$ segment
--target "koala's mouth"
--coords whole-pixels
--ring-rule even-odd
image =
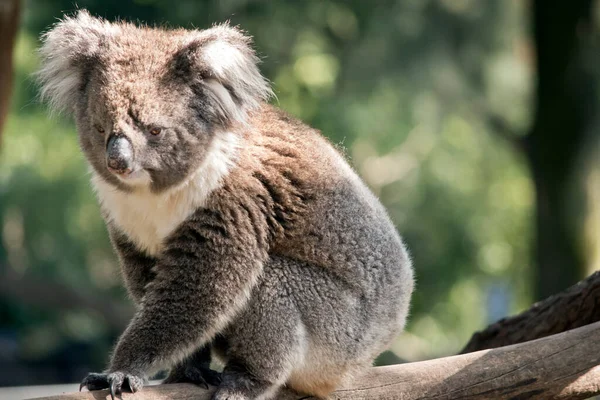
[[[134,169],[130,169],[123,172],[116,172],[110,171],[110,167],[108,170],[122,182],[131,185],[147,185],[151,183],[151,178],[149,172],[141,168]]]
[[[144,171],[140,169],[136,170],[127,169],[123,171],[118,171],[112,170],[109,166],[108,170],[119,178],[125,181],[131,180],[140,177],[143,172]]]

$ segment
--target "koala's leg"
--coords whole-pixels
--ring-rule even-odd
[[[211,355],[211,346],[208,344],[198,350],[179,364],[172,368],[169,374],[163,383],[167,384],[172,383],[192,383],[203,386],[208,390],[208,385],[218,386],[221,382],[221,373],[210,369]]]
[[[152,269],[156,263],[156,259],[145,254],[137,249],[136,247],[127,237],[112,226],[112,223],[108,222],[107,225],[111,242],[116,250],[120,261],[122,273],[128,292],[136,304],[139,305],[145,293],[145,287],[155,278],[155,274]]]
[[[200,209],[171,235],[154,269],[156,276],[145,288],[145,293],[138,310],[115,347],[109,366],[105,373],[88,375],[82,382],[82,386],[92,390],[109,387],[113,397],[125,388],[135,391],[142,387],[147,376],[163,368],[171,366],[182,358],[190,355],[200,346],[210,341],[233,320],[240,310],[244,309],[249,299],[248,295],[259,280],[263,266],[263,261],[267,259],[266,242],[260,238],[248,239],[249,234],[236,224],[242,224],[245,228],[255,226],[237,214],[235,218],[231,217],[232,211],[224,208],[218,211]]]
[[[281,279],[271,267],[265,267],[265,275],[262,281],[254,290],[248,307],[235,320],[226,332],[227,340],[226,365],[222,375],[222,382],[212,400],[221,400],[272,399],[289,378],[294,367],[302,362],[307,346],[306,333],[293,299],[284,288],[278,286]]]

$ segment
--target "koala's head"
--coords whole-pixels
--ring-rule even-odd
[[[127,191],[140,186],[148,187],[154,192],[161,192],[182,182],[200,167],[213,142],[220,136],[244,124],[248,113],[268,99],[272,92],[257,68],[258,59],[251,47],[251,40],[238,29],[223,24],[206,30],[171,30],[143,27],[124,22],[112,23],[91,16],[85,11],[80,11],[74,16],[63,19],[42,37],[43,44],[40,50],[42,67],[38,75],[41,86],[42,98],[48,99],[54,109],[75,115],[82,150],[97,174],[117,188]]]

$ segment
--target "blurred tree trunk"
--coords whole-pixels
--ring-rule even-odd
[[[9,108],[12,85],[12,76],[13,72],[12,59],[13,48],[19,23],[20,9],[20,0],[0,0],[0,139],[4,122]]]
[[[537,204],[535,258],[536,262],[535,297],[541,299],[558,292],[578,281],[584,274],[585,264],[581,246],[582,222],[573,217],[573,200],[578,203],[577,214],[582,215],[581,207],[585,204],[581,179],[577,174],[581,155],[596,107],[596,80],[592,71],[587,70],[586,57],[593,31],[592,20],[593,0],[534,0],[532,4],[533,30],[537,59],[537,87],[534,122],[525,143],[525,150],[532,170]]]

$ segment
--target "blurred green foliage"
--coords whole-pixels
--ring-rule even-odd
[[[252,34],[263,61],[262,70],[273,83],[279,106],[319,129],[335,143],[344,147],[355,168],[382,200],[412,252],[418,282],[408,329],[392,347],[401,359],[415,360],[454,353],[464,344],[472,332],[498,317],[530,304],[530,262],[532,187],[524,160],[493,133],[479,105],[483,103],[518,127],[527,127],[531,113],[532,70],[525,4],[517,1],[487,2],[470,0],[350,1],[311,0],[287,2],[236,0],[208,1],[185,0],[78,0],[78,6],[111,20],[119,17],[155,24],[202,28],[227,18]],[[28,278],[42,279],[50,285],[58,284],[128,307],[114,256],[88,180],[87,168],[79,150],[72,121],[49,114],[35,99],[37,88],[30,77],[38,63],[35,51],[40,32],[75,7],[70,0],[26,0],[23,23],[16,48],[16,77],[12,110],[5,130],[0,163],[0,265],[16,276],[25,294]],[[84,343],[85,361],[94,370],[102,368],[110,343],[119,332],[109,315],[72,304],[68,307],[28,303],[15,296],[0,296],[0,334],[14,342],[14,360],[36,364],[76,343]],[[58,301],[71,298],[63,291],[55,293]],[[22,384],[44,380],[30,375]],[[76,380],[80,375],[59,379]]]

